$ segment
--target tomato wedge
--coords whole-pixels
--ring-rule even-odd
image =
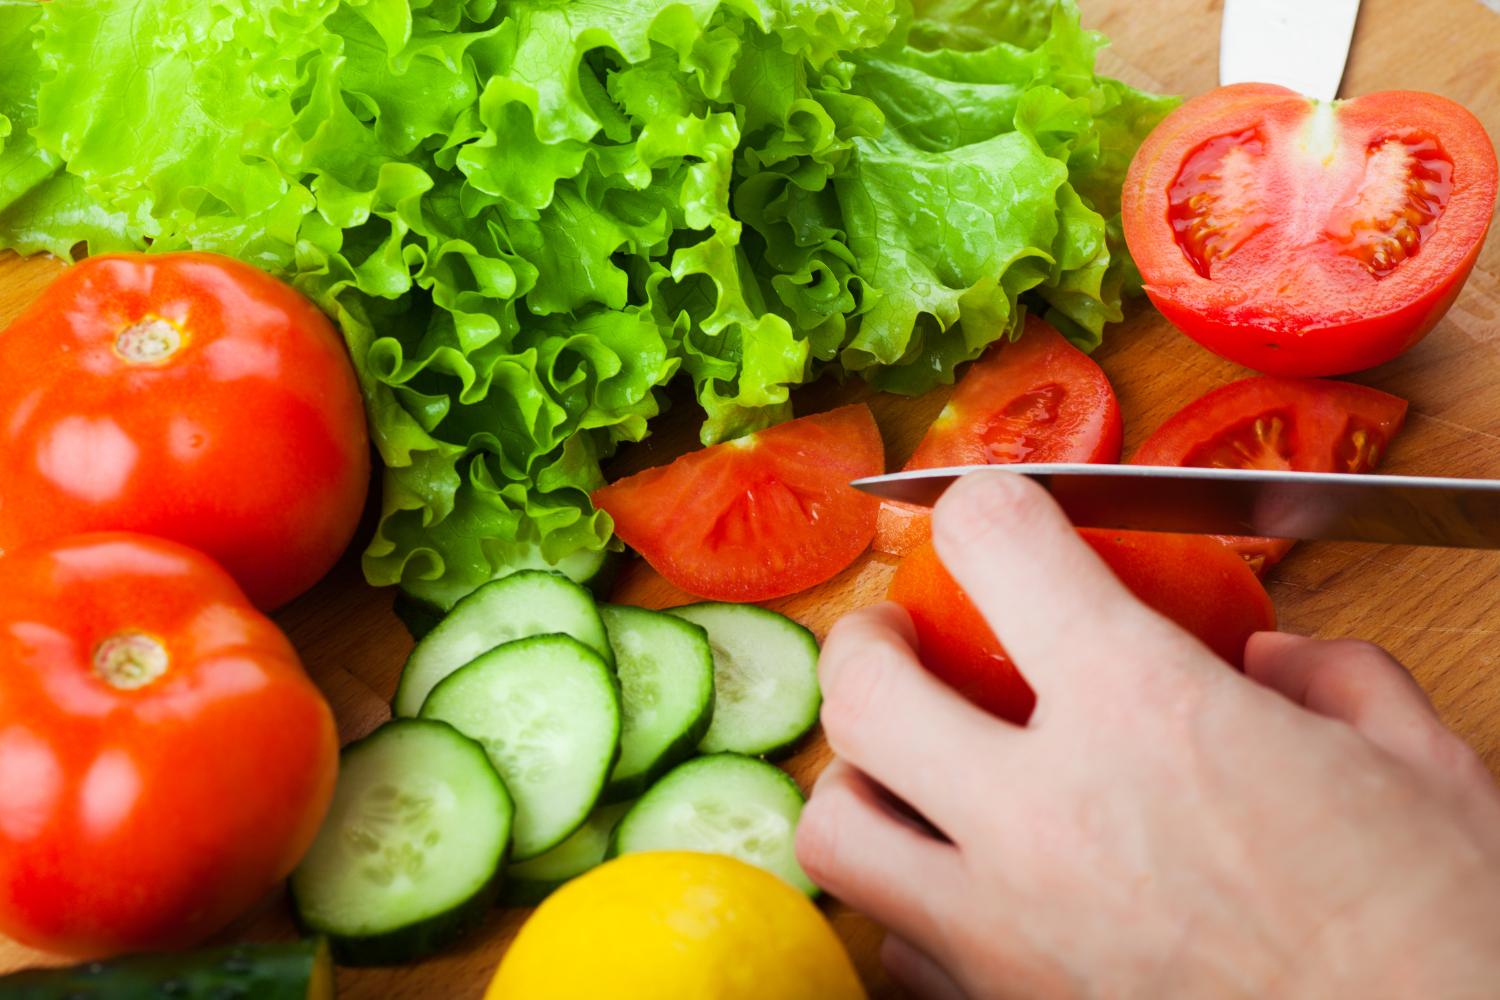
[[[1244,379],[1208,392],[1168,419],[1135,453],[1130,464],[1358,473],[1373,470],[1403,425],[1408,403],[1398,397],[1359,385],[1323,379],[1298,379],[1267,376]],[[1211,536],[1238,552],[1258,575],[1286,555],[1296,540],[1235,536]]]
[[[1480,122],[1460,106],[1437,95],[1400,91],[1375,93],[1344,102],[1319,103],[1280,86],[1239,83],[1209,92],[1177,108],[1153,131],[1134,157],[1121,198],[1125,236],[1152,302],[1184,333],[1220,356],[1264,373],[1292,376],[1325,376],[1368,368],[1394,358],[1424,337],[1455,301],[1480,251],[1495,203],[1497,176],[1495,152]]]
[[[753,602],[791,594],[826,580],[851,563],[868,545],[874,533],[878,500],[849,487],[848,481],[884,472],[883,442],[868,406],[857,404],[802,418],[683,456],[669,465],[648,470],[595,491],[592,502],[612,516],[617,534],[670,582],[688,592],[712,600]]]
[[[935,420],[904,469],[1025,462],[1117,462],[1120,456],[1123,426],[1115,394],[1100,367],[1041,319],[1028,315],[1021,337],[1013,343],[996,344],[967,371],[944,410]],[[915,550],[930,537],[929,509],[893,501],[884,501],[881,506],[873,548],[900,556]]]
[[[1207,536],[1093,529],[1079,529],[1079,534],[1138,598],[1191,633],[1232,666],[1242,669],[1244,645],[1253,632],[1276,629],[1274,606],[1256,577],[1239,557]],[[1035,705],[1035,695],[973,603],[947,572],[929,541],[904,559],[893,578],[886,598],[904,606],[913,619],[923,665],[983,709],[1015,723],[1024,724]]]

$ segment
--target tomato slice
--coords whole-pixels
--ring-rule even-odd
[[[1408,402],[1375,389],[1338,381],[1267,376],[1244,379],[1211,391],[1174,414],[1137,450],[1130,464],[1357,473],[1373,470],[1403,425]],[[1240,554],[1259,576],[1288,552],[1296,540],[1235,536],[1211,536]]]
[[[1199,638],[1213,652],[1238,669],[1242,668],[1244,645],[1252,633],[1276,628],[1275,610],[1264,588],[1241,558],[1207,536],[1083,528],[1077,531],[1139,599]],[[1034,694],[972,602],[947,572],[929,541],[904,560],[893,577],[887,597],[906,608],[912,618],[919,642],[919,656],[924,666],[983,709],[1015,723],[1024,724],[1036,703]]]
[[[1399,91],[1370,94],[1346,102],[1316,102],[1277,85],[1239,84],[1206,93],[1170,113],[1139,149],[1127,176],[1122,203],[1125,236],[1153,303],[1182,331],[1221,357],[1272,375],[1323,376],[1364,369],[1394,358],[1426,335],[1457,298],[1484,242],[1496,197],[1497,169],[1494,151],[1481,123],[1459,105],[1436,95]]]
[[[996,344],[967,371],[944,410],[931,426],[903,470],[1021,462],[1117,462],[1121,452],[1122,424],[1118,403],[1109,382],[1098,365],[1041,319],[1029,315],[1021,337],[1013,343]],[[873,548],[899,556],[912,552],[930,537],[929,509],[890,500],[882,504]]]
[[[883,442],[868,406],[857,404],[802,418],[683,456],[669,465],[648,470],[595,491],[592,502],[612,516],[616,533],[669,581],[687,592],[713,600],[751,602],[787,595],[826,580],[851,563],[868,545],[874,533],[878,500],[849,487],[848,481],[884,472]]]

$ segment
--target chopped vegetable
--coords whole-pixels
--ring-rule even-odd
[[[1023,462],[1118,462],[1124,428],[1115,394],[1101,368],[1039,318],[1028,316],[1022,338],[1012,343],[995,345],[971,367],[902,470]],[[907,555],[931,537],[929,509],[888,499],[882,502],[873,547],[894,555]]]
[[[1298,379],[1269,376],[1239,380],[1206,393],[1164,422],[1131,458],[1131,464],[1261,469],[1285,471],[1364,473],[1376,467],[1404,423],[1408,402],[1390,394],[1351,383],[1321,379]],[[1237,536],[1211,536],[1240,554],[1259,576],[1288,553],[1296,540]]]
[[[1253,632],[1276,629],[1275,611],[1263,587],[1241,558],[1207,536],[1083,528],[1078,532],[1137,598],[1193,634],[1226,662],[1241,668],[1245,643]],[[887,597],[906,608],[913,620],[922,664],[980,707],[1012,722],[1024,725],[1036,704],[1034,694],[979,611],[942,564],[929,542],[904,559],[893,576]]]
[[[1372,93],[1347,101],[1319,102],[1270,84],[1239,84],[1206,93],[1173,112],[1140,148],[1124,188],[1124,228],[1153,302],[1175,326],[1221,357],[1265,373],[1286,376],[1325,376],[1365,369],[1392,359],[1419,341],[1451,307],[1479,255],[1495,204],[1498,174],[1494,149],[1480,122],[1460,105],[1437,95],[1400,91]]]
[[[848,486],[850,480],[883,473],[885,450],[869,407],[858,404],[803,418],[682,456],[672,463],[623,479],[593,494],[594,503],[612,516],[620,536],[670,582],[694,595],[722,601],[752,602],[790,594],[829,579],[852,562],[868,545],[874,533],[878,500]]]

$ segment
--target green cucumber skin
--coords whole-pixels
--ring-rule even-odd
[[[696,745],[694,750],[707,755],[729,752],[756,757],[772,762],[784,759],[794,754],[802,743],[817,726],[821,704],[821,691],[819,687],[819,696],[812,706],[812,711],[803,728],[784,742],[766,747],[740,748],[717,748],[709,749]],[[760,609],[781,619],[799,633],[805,635],[805,641],[809,645],[815,664],[820,652],[816,637],[809,629],[784,615],[764,609]],[[700,602],[666,609],[666,613],[677,613],[685,610],[723,606],[739,606],[721,602]]]
[[[334,970],[327,940],[315,937],[292,942],[240,945],[186,953],[137,955],[57,969],[31,970],[0,977],[0,996],[8,1000],[266,1000],[334,1000]]]
[[[407,962],[455,943],[480,926],[498,899],[509,853],[508,846],[493,876],[471,896],[443,913],[415,924],[370,936],[346,937],[310,924],[303,920],[295,891],[288,881],[288,892],[296,924],[305,933],[321,934],[327,937],[334,959],[341,965],[355,967],[394,965]]]
[[[403,624],[414,641],[420,641],[440,623],[444,615],[428,605],[413,598],[398,589],[393,602],[392,611]]]
[[[601,793],[598,805],[610,805],[638,798],[658,780],[677,766],[697,754],[697,748],[712,723],[715,700],[712,682],[712,666],[710,658],[710,677],[709,696],[703,711],[684,734],[667,746],[649,769],[636,775],[617,779],[612,776]],[[676,619],[703,633],[705,646],[707,642],[707,632],[700,626],[682,619]],[[622,690],[622,710],[624,704]]]

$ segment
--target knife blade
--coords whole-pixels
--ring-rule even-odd
[[[1368,542],[1482,549],[1500,549],[1500,480],[1119,465],[1033,463],[915,470],[856,480],[850,485],[876,496],[930,507],[958,477],[984,468],[1029,476],[1049,491],[1073,523],[1081,527]]]
[[[1220,85],[1253,82],[1279,84],[1318,100],[1331,101],[1336,95],[1343,74],[1360,0],[1225,0],[1220,41]]]

